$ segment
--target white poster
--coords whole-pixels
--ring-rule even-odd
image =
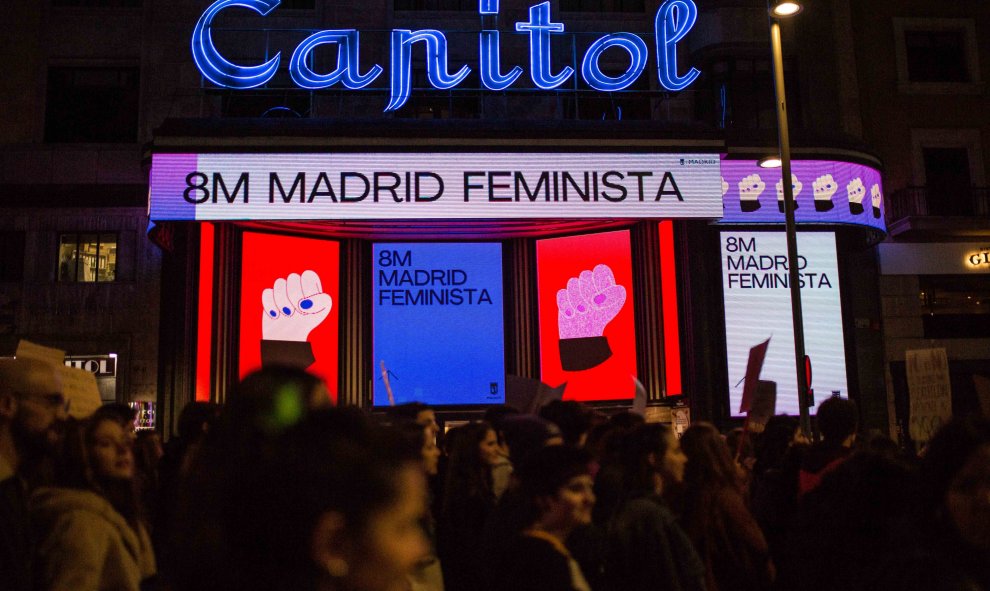
[[[777,383],[776,413],[798,415],[797,383],[786,240],[784,232],[733,232],[721,232],[721,246],[730,406],[734,415],[739,409],[750,348],[770,338],[760,379]],[[836,392],[843,397],[848,394],[837,259],[834,233],[800,232],[798,236],[798,253],[806,353],[812,361],[812,385],[817,403]]]
[[[951,390],[947,354],[944,348],[909,350],[905,352],[906,370],[910,402],[909,421],[909,432],[912,439],[917,442],[928,442],[937,430],[952,418]]]

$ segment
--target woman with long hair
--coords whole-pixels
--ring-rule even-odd
[[[68,424],[62,452],[56,463],[54,487],[39,487],[32,499],[32,520],[38,545],[38,569],[40,588],[47,590],[137,590],[156,575],[155,559],[136,491],[134,458],[131,439],[116,414],[98,411],[87,421],[72,421]]]
[[[704,591],[704,568],[690,541],[678,523],[666,500],[683,482],[686,459],[672,430],[663,423],[642,424],[625,433],[618,433],[603,461],[595,487],[609,497],[608,505],[598,513],[607,532],[604,578],[606,590],[613,591]]]
[[[481,555],[482,541],[485,524],[495,506],[495,498],[492,481],[492,468],[500,459],[496,434],[489,424],[484,422],[473,422],[449,432],[450,453],[438,526],[438,549],[444,575],[445,588],[449,591],[474,591],[483,585],[481,577],[483,559]]]
[[[706,582],[709,591],[724,589],[760,591],[771,588],[775,573],[766,541],[757,523],[748,510],[743,495],[739,472],[726,442],[715,427],[707,423],[696,423],[685,432],[680,442],[688,461],[685,473],[685,484],[682,496],[682,524],[704,563]]]

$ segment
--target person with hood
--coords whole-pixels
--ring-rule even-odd
[[[142,518],[134,482],[135,469],[131,442],[124,427],[113,413],[102,413],[98,410],[89,420],[68,422],[63,452],[57,461],[55,487],[38,487],[31,499],[31,517],[35,537],[38,541],[38,588],[51,591],[138,590],[156,575],[156,563],[149,536]]]

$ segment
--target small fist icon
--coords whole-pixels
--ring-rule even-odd
[[[602,335],[605,327],[619,313],[626,299],[625,287],[616,284],[612,270],[607,265],[599,264],[592,271],[586,270],[568,280],[566,289],[557,291],[558,322],[562,368],[568,371],[577,371],[591,368],[603,362],[612,355],[606,339]]]
[[[766,185],[758,174],[752,174],[743,178],[738,184],[740,199],[740,205],[743,212],[751,212],[760,208],[759,197],[764,190]]]
[[[815,179],[813,186],[814,203],[816,211],[822,212],[831,210],[834,206],[832,198],[838,188],[838,186],[831,174],[826,174]]]
[[[721,177],[721,194],[723,198],[728,191],[729,187],[729,185],[727,181],[725,181],[724,177]]]
[[[798,206],[797,198],[803,187],[803,185],[796,176],[792,174],[791,176],[792,182],[792,195],[794,199],[794,209],[796,210]],[[783,179],[782,179],[776,183],[776,190],[778,202],[778,208],[780,212],[784,212],[784,206]]]
[[[865,188],[860,177],[856,177],[847,184],[847,191],[850,213],[856,215],[863,213],[863,207],[862,202],[865,196]]]
[[[262,291],[263,314],[262,321],[262,339],[266,341],[306,341],[310,332],[327,318],[333,305],[331,296],[323,292],[321,281],[317,273],[311,270],[305,270],[301,275],[293,273],[284,278],[277,279],[272,287]]]
[[[882,200],[882,194],[880,188],[878,184],[873,184],[871,187],[871,197],[873,213],[873,217],[879,219],[881,214],[880,208]]]

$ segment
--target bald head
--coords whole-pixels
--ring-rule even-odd
[[[9,463],[16,466],[22,459],[39,457],[50,452],[58,442],[60,425],[66,418],[66,403],[58,370],[55,366],[41,361],[21,358],[17,359],[0,359],[0,439],[6,440],[4,455]]]
[[[19,359],[0,359],[0,395],[12,395],[20,399],[26,396],[45,396],[56,393],[62,394],[61,381],[55,367],[43,361],[32,359],[17,358]]]

